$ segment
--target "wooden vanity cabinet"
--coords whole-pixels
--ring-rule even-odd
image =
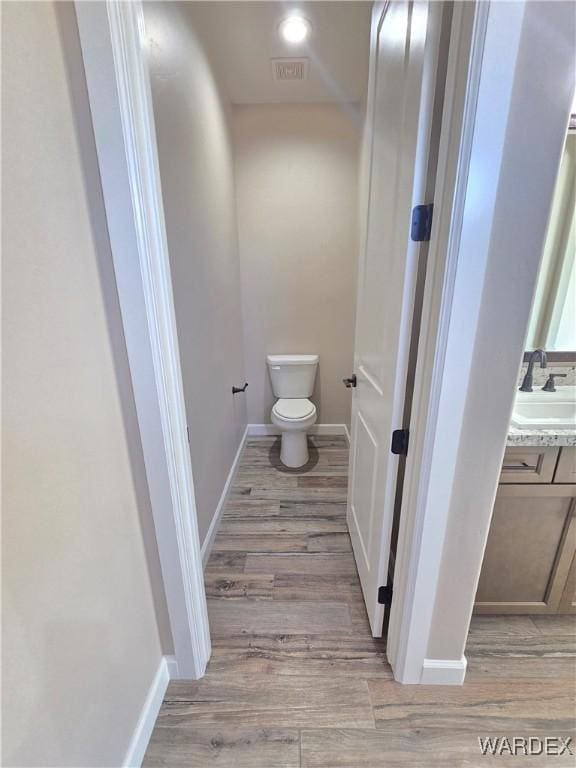
[[[571,483],[576,484],[576,447],[566,447],[561,449],[560,456],[558,460],[554,480],[555,483]]]
[[[558,610],[565,588],[569,571],[576,552],[576,519],[574,515],[576,486],[547,485],[531,486],[525,485],[501,485],[497,495],[476,600],[476,613],[554,613]]]
[[[565,587],[557,612],[561,614],[572,614],[576,613],[576,554],[572,560]]]
[[[544,614],[576,612],[576,480],[570,481],[575,475],[576,448],[507,448],[497,495],[476,598],[475,612],[485,614]]]

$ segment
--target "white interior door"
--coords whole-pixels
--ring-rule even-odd
[[[363,163],[363,185],[367,214],[360,261],[354,371],[357,383],[353,390],[349,488],[347,519],[373,636],[382,636],[384,608],[378,601],[378,588],[387,584],[387,579],[398,460],[390,451],[392,431],[402,427],[403,410],[419,245],[410,240],[411,211],[414,205],[426,202],[423,198],[429,149],[441,13],[435,3],[395,1],[375,4],[372,21],[369,85]]]

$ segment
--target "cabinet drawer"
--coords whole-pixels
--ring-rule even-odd
[[[499,482],[520,484],[525,483],[551,483],[554,475],[559,449],[555,448],[533,446],[525,447],[507,447],[505,454]]]
[[[554,478],[554,483],[576,483],[576,448],[572,447],[565,447],[560,450],[560,454]]]

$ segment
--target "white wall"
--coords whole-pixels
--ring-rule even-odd
[[[119,766],[122,761],[162,654],[146,557],[147,549],[152,569],[158,567],[154,542],[142,535],[151,529],[149,503],[117,299],[73,4],[14,2],[2,8],[3,169],[3,573],[3,683],[3,764],[11,766]]]
[[[357,192],[358,158],[362,116],[357,106],[328,104],[270,104],[234,106],[233,119],[247,380],[251,383],[248,392],[248,420],[252,423],[269,423],[273,398],[266,366],[267,353],[319,353],[320,365],[313,399],[318,408],[318,423],[349,423],[350,414],[350,393],[340,381],[352,373],[357,269]]]
[[[232,155],[226,107],[205,54],[195,36],[182,3],[146,3],[144,7],[159,158],[182,368],[200,538],[204,540],[220,498],[246,423],[246,395],[231,396],[231,387],[244,384],[244,373],[239,261],[238,256]]]

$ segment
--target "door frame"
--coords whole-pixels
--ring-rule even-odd
[[[533,24],[522,24],[527,13],[562,14],[562,10],[539,10],[537,3],[500,4],[474,1],[454,4],[435,197],[435,208],[410,425],[411,443],[407,458],[387,652],[396,680],[405,683],[462,683],[466,665],[463,653],[491,511],[485,508],[496,489],[508,422],[502,415],[510,412],[548,215],[535,217],[518,232],[520,244],[511,249],[510,261],[523,275],[512,287],[511,305],[501,310],[500,346],[514,358],[503,363],[499,357],[498,388],[488,388],[483,399],[472,397],[479,366],[490,366],[492,351],[482,333],[482,302],[499,296],[488,263],[495,249],[507,240],[494,241],[498,219],[494,198],[481,202],[483,237],[465,220],[475,145],[483,141],[497,150],[491,171],[495,188],[503,183],[503,145],[511,126],[519,129],[528,152],[538,145],[538,134],[552,141],[562,133],[562,109],[543,100],[542,92],[558,93],[558,66],[564,66],[570,51],[554,49],[544,63],[530,60],[536,33]],[[114,265],[179,677],[202,677],[210,654],[210,639],[193,487],[150,88],[145,59],[144,17],[141,1],[85,3],[77,0],[76,7]],[[446,569],[455,577],[464,575],[465,589],[459,597],[457,622],[450,629],[459,652],[430,658],[430,639],[435,627],[437,602],[443,602],[439,582]],[[505,36],[498,75],[500,107],[490,126],[477,124],[477,112],[485,66],[485,45],[488,34]],[[522,126],[522,114],[514,115],[514,89],[526,86],[526,72],[539,84],[535,99],[544,110],[534,125]],[[543,186],[524,184],[523,191],[528,200],[552,199],[555,176],[554,162],[530,155],[531,168],[544,171]],[[463,531],[473,537],[477,552],[473,564],[452,563],[445,548]],[[454,489],[459,472],[478,492],[478,498],[455,520],[451,508],[457,501]],[[491,449],[490,459],[478,479],[466,462],[472,439]],[[464,434],[470,404],[478,406],[475,434]],[[478,260],[475,270],[460,256],[470,248]],[[505,6],[511,6],[508,26],[496,17],[507,12]],[[495,428],[493,414],[497,410],[503,422]],[[507,212],[519,223],[517,205]]]
[[[406,460],[393,582],[394,586],[387,640],[387,655],[397,680],[406,683],[422,683],[431,617],[423,611],[414,619],[413,610],[416,604],[434,605],[436,582],[434,575],[441,559],[442,521],[434,514],[435,540],[426,531],[433,513],[427,502],[426,492],[436,440],[438,414],[442,395],[443,376],[459,254],[459,236],[463,220],[484,44],[489,2],[454,3],[434,198],[434,221],[428,256],[409,431],[410,447]],[[437,683],[464,682],[465,661],[438,673]]]
[[[175,676],[194,680],[203,676],[211,651],[208,618],[187,427],[158,158],[151,92],[144,47],[146,43],[142,2],[102,2],[88,3],[77,0],[75,4],[113,261],[163,580],[177,667]]]
[[[150,493],[157,541],[179,678],[197,678],[203,676],[211,650],[184,403],[151,94],[145,58],[144,15],[141,0],[126,3],[116,0],[92,3],[75,0],[76,9],[119,298]],[[407,565],[418,544],[416,536],[407,534],[423,523],[425,509],[405,505],[396,561],[394,597],[388,635],[388,654],[396,679],[405,682],[393,638],[402,637],[404,620],[417,596],[411,590],[414,574]],[[468,26],[453,23],[450,58],[453,66],[446,83],[445,102],[451,105],[451,130],[461,117],[470,84],[458,68],[469,59],[472,40]],[[442,291],[445,261],[439,244],[435,263],[436,281],[431,303],[441,318],[450,316],[450,293]],[[422,325],[428,362],[434,361],[441,334],[431,321]],[[440,179],[442,162],[462,167],[466,159],[450,145],[439,158],[438,175]],[[438,222],[449,199],[435,195],[435,217]],[[468,17],[485,3],[467,2]],[[412,459],[415,474],[429,457]],[[427,422],[421,409],[416,417],[422,429]],[[412,659],[415,666],[421,668],[422,658]],[[446,240],[451,230],[442,232]]]

